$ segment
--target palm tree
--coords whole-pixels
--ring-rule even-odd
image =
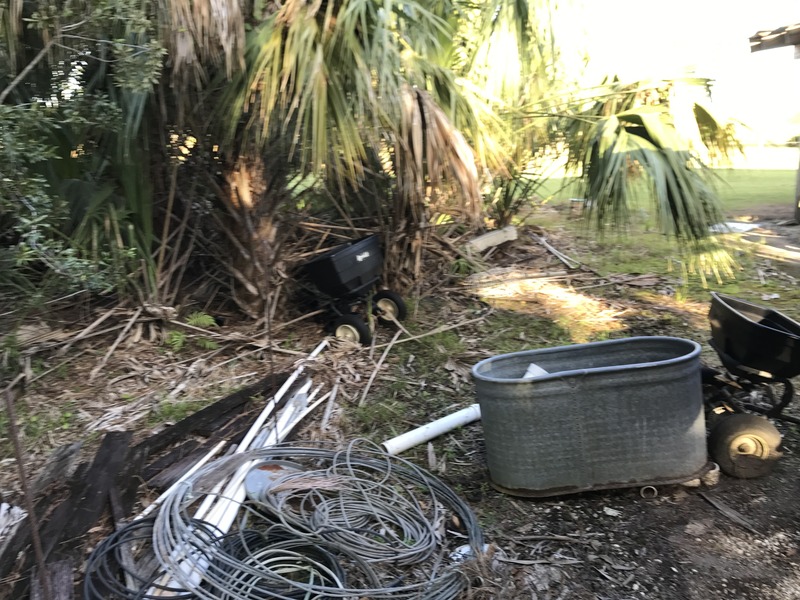
[[[44,190],[54,205],[83,206],[72,225],[58,227],[85,256],[111,254],[138,272],[140,298],[172,303],[197,263],[201,241],[225,267],[217,285],[230,289],[240,308],[255,318],[267,319],[276,310],[274,267],[291,235],[308,193],[346,222],[363,206],[374,225],[382,226],[390,251],[386,272],[407,284],[418,277],[425,237],[431,236],[433,218],[469,229],[481,228],[484,207],[481,186],[487,173],[503,182],[518,176],[521,182],[538,147],[564,140],[582,166],[599,223],[625,215],[625,174],[634,162],[653,177],[653,189],[665,226],[685,240],[704,236],[704,221],[714,218],[712,195],[695,168],[694,158],[669,131],[667,112],[612,105],[627,93],[603,90],[577,99],[559,92],[557,53],[547,22],[549,4],[520,0],[440,1],[304,0],[252,3],[239,0],[174,0],[133,5],[77,2],[69,14],[30,10],[35,29],[21,30],[22,1],[11,0],[8,11],[0,9],[2,98],[8,110],[25,112],[43,92],[76,77],[81,83],[74,97],[105,102],[107,109],[87,124],[77,117],[52,133],[56,155],[25,166],[47,178]],[[81,118],[91,102],[80,104],[59,92],[62,102],[49,117],[54,122],[68,113]],[[51,166],[70,157],[82,165],[69,176]],[[367,190],[379,190],[382,197],[361,202]]]
[[[689,78],[681,80],[640,82],[627,85],[614,80],[593,91],[585,100],[570,102],[559,129],[567,137],[571,169],[583,180],[587,203],[586,217],[599,229],[624,227],[629,221],[629,212],[637,197],[651,200],[654,215],[663,233],[682,243],[691,245],[707,241],[709,225],[720,222],[722,216],[715,192],[715,176],[707,167],[708,162],[723,161],[742,149],[732,132],[732,125],[718,121],[705,106],[711,82],[707,79]]]

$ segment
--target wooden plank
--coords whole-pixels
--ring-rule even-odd
[[[79,467],[68,483],[66,495],[52,494],[52,503],[43,501],[40,532],[45,560],[79,558],[82,552],[81,538],[102,516],[107,505],[109,492],[120,476],[127,477],[133,470],[141,468],[141,464],[131,460],[129,444],[133,435],[129,432],[110,432],[105,435],[91,464]],[[32,582],[23,576],[13,588],[11,598],[23,598]],[[25,561],[18,566],[21,574],[28,575],[31,571],[33,564],[31,553],[27,553]],[[0,562],[0,577],[5,576],[4,569],[9,562],[5,555]],[[22,550],[30,544],[30,530],[27,537],[18,540]]]
[[[0,599],[14,599],[26,597],[29,590],[29,575],[34,562],[33,554],[30,550],[32,539],[31,530],[26,521],[25,526],[18,528],[13,537],[4,547],[0,559],[0,579],[11,579],[10,574],[15,573],[18,577],[11,590],[0,590]],[[36,504],[35,509],[40,527],[40,536],[45,524],[51,521],[63,525],[68,518],[71,505],[70,498],[72,489],[85,485],[85,475],[88,470],[88,463],[82,463],[69,481],[63,483],[62,487],[39,499]],[[43,543],[49,541],[43,538]]]
[[[74,569],[72,560],[62,560],[45,565],[48,577],[51,596],[49,600],[74,600]],[[34,573],[31,582],[31,587],[30,600],[48,600],[43,593],[40,580],[38,573]]]
[[[172,444],[185,438],[199,429],[207,426],[226,414],[238,408],[250,400],[253,396],[261,394],[267,396],[273,392],[287,379],[287,374],[283,373],[268,376],[256,383],[246,387],[202,409],[141,442],[136,447],[146,447],[150,455],[160,452]]]
[[[510,225],[503,228],[491,231],[472,239],[466,243],[466,246],[474,251],[481,252],[491,247],[499,245],[508,241],[512,241],[518,239],[517,227]]]
[[[166,490],[197,462],[201,458],[208,453],[208,449],[198,449],[195,446],[195,451],[170,465],[162,470],[147,481],[148,487],[161,491]]]
[[[68,481],[52,476],[58,469],[43,479],[40,489],[47,488],[49,493],[40,498],[36,507],[45,556],[51,560],[56,557],[79,559],[83,550],[80,538],[103,516],[111,494],[115,519],[129,515],[136,498],[147,458],[193,433],[195,429],[212,424],[217,428],[219,419],[229,415],[228,425],[215,430],[214,438],[223,435],[242,436],[254,418],[252,414],[230,415],[257,394],[269,396],[286,380],[286,373],[267,377],[230,395],[131,448],[132,432],[111,432],[105,436],[92,462],[84,462],[77,466]],[[25,598],[32,586],[29,577],[33,565],[32,552],[26,552],[31,542],[30,528],[23,525],[4,546],[0,559],[0,580],[15,572],[22,576],[11,589],[0,591],[0,598]],[[58,596],[52,600],[62,600]]]
[[[253,407],[253,409],[227,420],[223,425],[219,425],[208,439],[196,447],[191,454],[178,460],[169,466],[163,466],[162,470],[147,479],[147,485],[158,490],[165,490],[171,485],[199,459],[220,441],[225,440],[235,445],[241,442],[260,413],[261,407]],[[292,396],[291,392],[302,384],[298,382],[288,390],[279,406]],[[157,462],[160,467],[169,461],[159,459],[147,467],[146,472],[152,472]],[[180,452],[167,454],[170,458],[179,456]]]
[[[124,463],[125,467],[121,469],[116,476],[113,489],[118,490],[120,504],[123,515],[128,516],[132,513],[133,508],[139,494],[139,489],[143,481],[141,474],[149,457],[148,449],[144,447],[135,446],[130,448]]]
[[[74,442],[69,444],[65,444],[55,449],[46,460],[45,464],[42,468],[31,486],[33,496],[37,497],[50,486],[58,483],[70,478],[74,473],[76,469],[82,446],[82,442]]]
[[[191,439],[177,446],[146,466],[142,472],[142,479],[148,483],[161,472],[189,456],[194,456],[196,450],[202,443],[197,440]]]
[[[172,465],[164,469],[147,480],[147,486],[163,491],[171,485],[198,460],[220,441],[227,440],[232,444],[238,444],[250,428],[258,415],[257,411],[252,411],[234,418],[207,440],[198,446],[191,454]]]
[[[257,411],[246,405],[250,402],[253,396],[260,395],[266,398],[272,395],[286,379],[287,375],[282,373],[273,377],[267,377],[253,385],[242,389],[187,417],[166,430],[140,443],[136,448],[145,448],[154,453],[162,450],[165,438],[161,436],[169,431],[169,437],[174,437],[177,433],[182,432],[183,437],[194,434],[207,436],[207,440],[199,444],[194,440],[188,440],[144,467],[142,475],[148,485],[157,489],[164,489],[173,483],[198,457],[203,455],[221,440],[227,440],[234,444],[240,441],[257,415]],[[195,458],[185,459],[190,455]]]
[[[129,445],[132,439],[132,432],[109,432],[104,437],[93,462],[86,474],[86,487],[73,496],[74,508],[68,522],[64,527],[60,541],[66,541],[82,536],[102,515],[107,504],[109,491],[122,471],[131,469],[126,464],[129,454]]]

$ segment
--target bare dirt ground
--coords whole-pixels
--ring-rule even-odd
[[[711,488],[663,487],[656,498],[644,499],[638,489],[586,493],[545,500],[514,499],[482,487],[466,495],[480,514],[504,515],[487,525],[491,539],[521,562],[518,566],[506,565],[494,582],[494,598],[569,598],[593,600],[738,598],[743,599],[788,600],[800,598],[800,511],[796,502],[800,491],[800,433],[795,425],[775,422],[783,436],[784,454],[771,475],[757,479],[738,479],[722,475],[719,484]],[[630,318],[626,335],[671,335],[703,342],[706,362],[718,367],[713,353],[704,342],[708,337],[704,306],[684,319]],[[731,218],[762,225],[753,234],[755,241],[782,247],[800,245],[800,227],[786,223],[791,212],[783,205],[762,207],[757,214],[736,214]],[[461,474],[465,484],[484,480],[479,460]],[[771,267],[796,272],[797,265],[769,260]],[[480,453],[480,429],[473,428],[473,450]],[[615,294],[605,290],[605,300],[613,303]]]
[[[724,598],[754,600],[792,600],[800,598],[800,432],[796,426],[776,422],[783,437],[784,455],[768,477],[744,480],[723,476],[715,487],[661,486],[652,498],[636,487],[533,500],[497,493],[489,483],[480,423],[472,424],[434,441],[432,470],[459,493],[475,511],[496,556],[492,567],[476,576],[469,597],[482,599],[669,600]],[[138,338],[109,353],[118,331],[74,345],[65,353],[59,350],[97,315],[86,311],[79,319],[33,324],[40,350],[29,352],[30,381],[18,404],[30,475],[34,475],[49,452],[60,444],[83,439],[88,452],[102,431],[129,429],[144,438],[193,409],[192,401],[219,397],[273,369],[282,370],[298,358],[290,347],[311,348],[321,332],[308,322],[283,332],[285,352],[274,354],[272,367],[250,331],[231,325],[220,330],[222,349],[216,352],[170,352],[145,324]],[[625,281],[587,291],[601,307],[615,314],[624,327],[620,335],[668,335],[693,339],[704,344],[704,358],[714,364],[714,353],[707,347],[707,305],[677,304],[665,296],[661,304],[644,302]],[[451,356],[446,367],[453,385],[427,387],[425,393],[440,394],[440,403],[457,409],[475,401],[468,369],[485,354],[481,340],[493,333],[491,318],[455,330],[462,348]],[[460,294],[435,293],[419,298],[416,318],[422,330],[473,316],[476,302]],[[338,358],[345,385],[341,413],[357,404],[361,390],[375,368],[381,352],[355,349],[351,359]],[[800,227],[783,224],[789,211],[782,207],[766,207],[756,215],[734,215],[763,225],[760,234],[773,231],[791,244],[800,244]],[[408,362],[391,361],[391,354],[375,381],[375,395],[400,381],[419,386],[419,403],[426,400]],[[297,437],[313,440],[323,437],[344,441],[352,436],[381,438],[381,428],[369,431],[340,415],[341,431],[320,433],[313,421]],[[7,437],[4,433],[0,489],[4,500],[19,503],[20,492]],[[549,269],[560,266],[545,251],[529,258],[524,265]],[[410,426],[425,423],[425,406],[411,406],[402,421]],[[408,457],[424,465],[428,460],[422,448]],[[111,320],[124,324],[128,313],[121,313]],[[569,240],[560,240],[562,250],[568,253]],[[536,340],[536,346],[549,345],[546,340]],[[550,313],[539,306],[540,317]]]

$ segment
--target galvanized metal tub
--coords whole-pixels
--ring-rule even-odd
[[[638,337],[520,352],[496,356],[475,364],[472,371],[482,418],[490,480],[497,489],[510,494],[537,497],[574,493],[588,490],[684,482],[701,476],[707,464],[706,440],[699,358],[700,346],[695,342],[677,337]],[[548,373],[530,377],[524,376],[532,362]]]

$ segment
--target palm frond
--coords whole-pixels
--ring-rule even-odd
[[[208,64],[223,65],[228,77],[231,77],[234,71],[244,67],[245,23],[242,3],[238,0],[161,0],[160,13],[164,19],[163,31],[168,32],[166,43],[175,82],[180,82],[184,85],[191,80],[199,82],[206,80]]]
[[[728,162],[733,156],[744,153],[744,147],[737,137],[735,125],[731,122],[725,123],[717,119],[708,108],[698,101],[693,104],[693,112],[698,128],[701,140],[709,152],[709,158],[712,163]]]
[[[434,101],[429,94],[421,90],[408,87],[403,90],[399,137],[395,151],[397,167],[397,177],[399,193],[411,205],[417,207],[415,213],[427,213],[421,207],[429,205],[434,212],[441,200],[440,187],[445,182],[454,182],[459,192],[460,205],[463,209],[462,218],[474,225],[480,221],[481,207],[479,188],[479,179],[473,152],[463,136]],[[450,206],[451,211],[458,208]],[[425,222],[423,217],[418,223]]]
[[[7,69],[9,73],[15,73],[16,71],[19,40],[22,24],[22,14],[23,0],[9,0],[0,6],[0,35],[2,35],[2,39],[0,39],[0,59],[5,59]]]
[[[633,198],[631,194],[636,184],[645,184],[646,194],[652,198],[658,223],[663,232],[681,241],[694,243],[708,237],[708,227],[721,219],[722,213],[714,190],[710,173],[688,149],[688,142],[677,133],[666,107],[642,107],[603,119],[595,125],[584,146],[583,175],[587,183],[587,217],[601,228],[608,224],[618,228],[628,222]]]

